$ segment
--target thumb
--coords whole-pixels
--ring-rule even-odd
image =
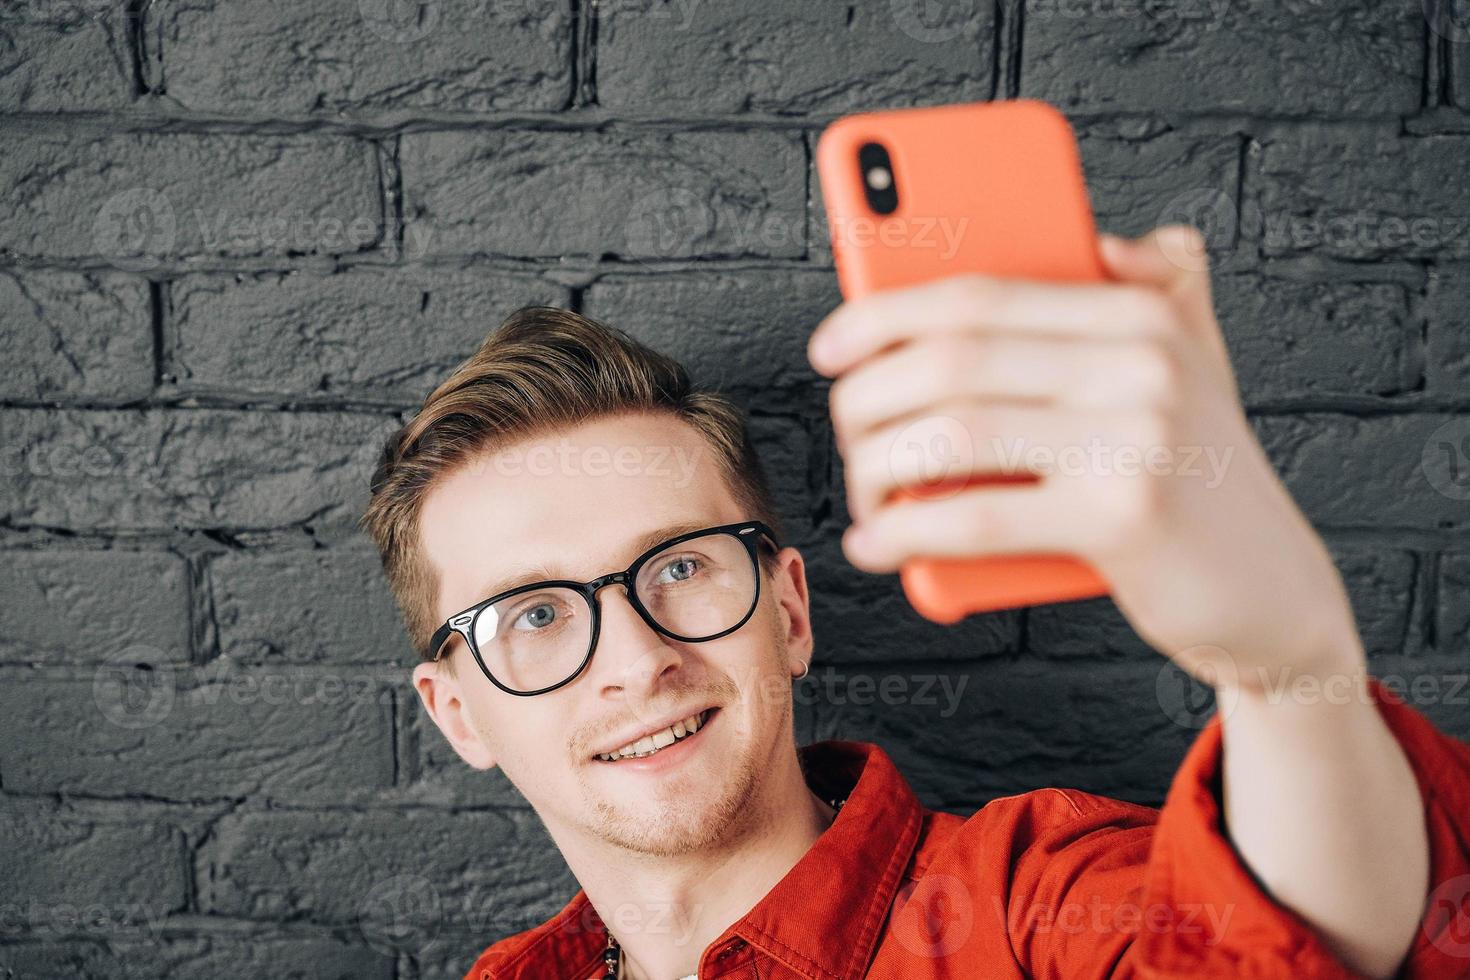
[[[1213,313],[1206,242],[1199,231],[1188,225],[1164,225],[1137,239],[1128,239],[1108,234],[1099,237],[1099,251],[1109,274],[1118,281],[1153,286],[1163,290],[1178,301],[1193,323],[1205,322]]]

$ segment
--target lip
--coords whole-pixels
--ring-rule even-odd
[[[712,705],[706,705],[698,709],[688,710],[681,714],[672,714],[660,723],[648,726],[639,731],[612,743],[601,749],[595,751],[592,755],[593,761],[600,761],[596,757],[602,754],[609,754],[644,737],[672,726],[674,723],[702,713],[718,706]]]
[[[715,724],[720,712],[719,708],[713,708],[705,723],[692,735],[687,736],[649,756],[641,758],[627,758],[611,763],[594,760],[597,765],[610,769],[629,771],[640,773],[658,773],[679,765],[701,746],[706,730]]]

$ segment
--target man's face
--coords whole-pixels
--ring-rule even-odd
[[[777,575],[762,577],[759,605],[746,623],[730,635],[700,643],[683,643],[657,633],[640,618],[617,583],[600,590],[601,627],[595,655],[573,682],[546,694],[522,698],[499,690],[485,677],[457,635],[445,652],[454,658],[455,676],[429,663],[415,669],[415,685],[434,719],[459,754],[477,768],[499,765],[536,810],[560,845],[567,834],[599,839],[650,854],[673,855],[708,847],[736,833],[757,813],[762,775],[774,771],[781,752],[793,752],[790,680],[811,657],[812,643],[803,563],[795,548],[784,548]],[[441,620],[508,587],[505,583],[529,567],[544,565],[549,577],[583,581],[624,568],[658,538],[744,519],[719,472],[713,451],[696,429],[672,417],[639,413],[606,418],[490,453],[442,478],[427,495],[421,515],[421,544],[439,579],[436,616]],[[677,743],[644,760],[603,761],[597,758],[665,722],[715,709],[686,746]]]

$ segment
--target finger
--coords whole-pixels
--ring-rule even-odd
[[[839,374],[878,351],[921,336],[986,331],[1080,335],[1099,339],[1165,336],[1174,330],[1177,312],[1157,289],[1139,285],[1052,283],[962,275],[909,288],[883,291],[842,304],[819,324],[809,342],[808,357],[815,369],[827,376]]]
[[[844,455],[853,440],[880,426],[924,411],[940,401],[1030,401],[1076,408],[1118,409],[1171,406],[1182,385],[1182,367],[1168,345],[1150,340],[1101,341],[992,334],[957,334],[918,340],[862,362],[834,382],[828,395],[836,440]]]
[[[919,417],[891,423],[857,439],[843,461],[849,514],[859,522],[871,517],[897,489],[975,475],[1035,474],[1056,479],[1105,473],[1106,454],[1114,447],[1127,446],[1141,458],[1164,445],[1164,424],[1157,413],[1150,411],[1076,411],[1047,406],[1021,406],[972,402],[941,405]]]
[[[1023,487],[984,487],[962,490],[951,496],[931,500],[907,501],[886,506],[867,520],[852,526],[843,536],[843,550],[851,562],[858,567],[875,573],[892,572],[910,559],[922,557],[947,558],[979,557],[1026,553],[1081,554],[1079,547],[1089,545],[1093,532],[1088,525],[1094,521],[1082,483],[1074,481],[1047,481]]]
[[[1166,225],[1136,240],[1107,235],[1100,236],[1099,251],[1110,274],[1119,281],[1156,288],[1178,305],[1185,329],[1204,345],[1227,385],[1234,387],[1233,366],[1215,315],[1205,240],[1197,230],[1187,225]]]

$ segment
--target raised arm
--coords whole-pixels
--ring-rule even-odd
[[[893,571],[909,556],[974,556],[1032,552],[1078,553],[1104,572],[1116,603],[1142,637],[1185,670],[1216,687],[1224,726],[1223,794],[1227,833],[1263,888],[1313,927],[1343,963],[1366,975],[1391,977],[1413,942],[1430,882],[1424,805],[1407,757],[1367,696],[1301,698],[1301,689],[1360,690],[1366,664],[1348,599],[1326,548],[1282,486],[1246,419],[1214,310],[1201,239],[1193,229],[1169,226],[1135,242],[1105,237],[1102,250],[1115,284],[1059,285],[965,276],[845,303],[817,328],[809,352],[816,370],[835,377],[830,403],[854,521],[843,542],[850,561],[871,571]],[[925,421],[952,438],[956,422],[970,431],[975,471],[1042,463],[1040,485],[982,488],[922,502],[885,503],[896,486],[921,479],[893,449],[899,437],[921,440]]]

